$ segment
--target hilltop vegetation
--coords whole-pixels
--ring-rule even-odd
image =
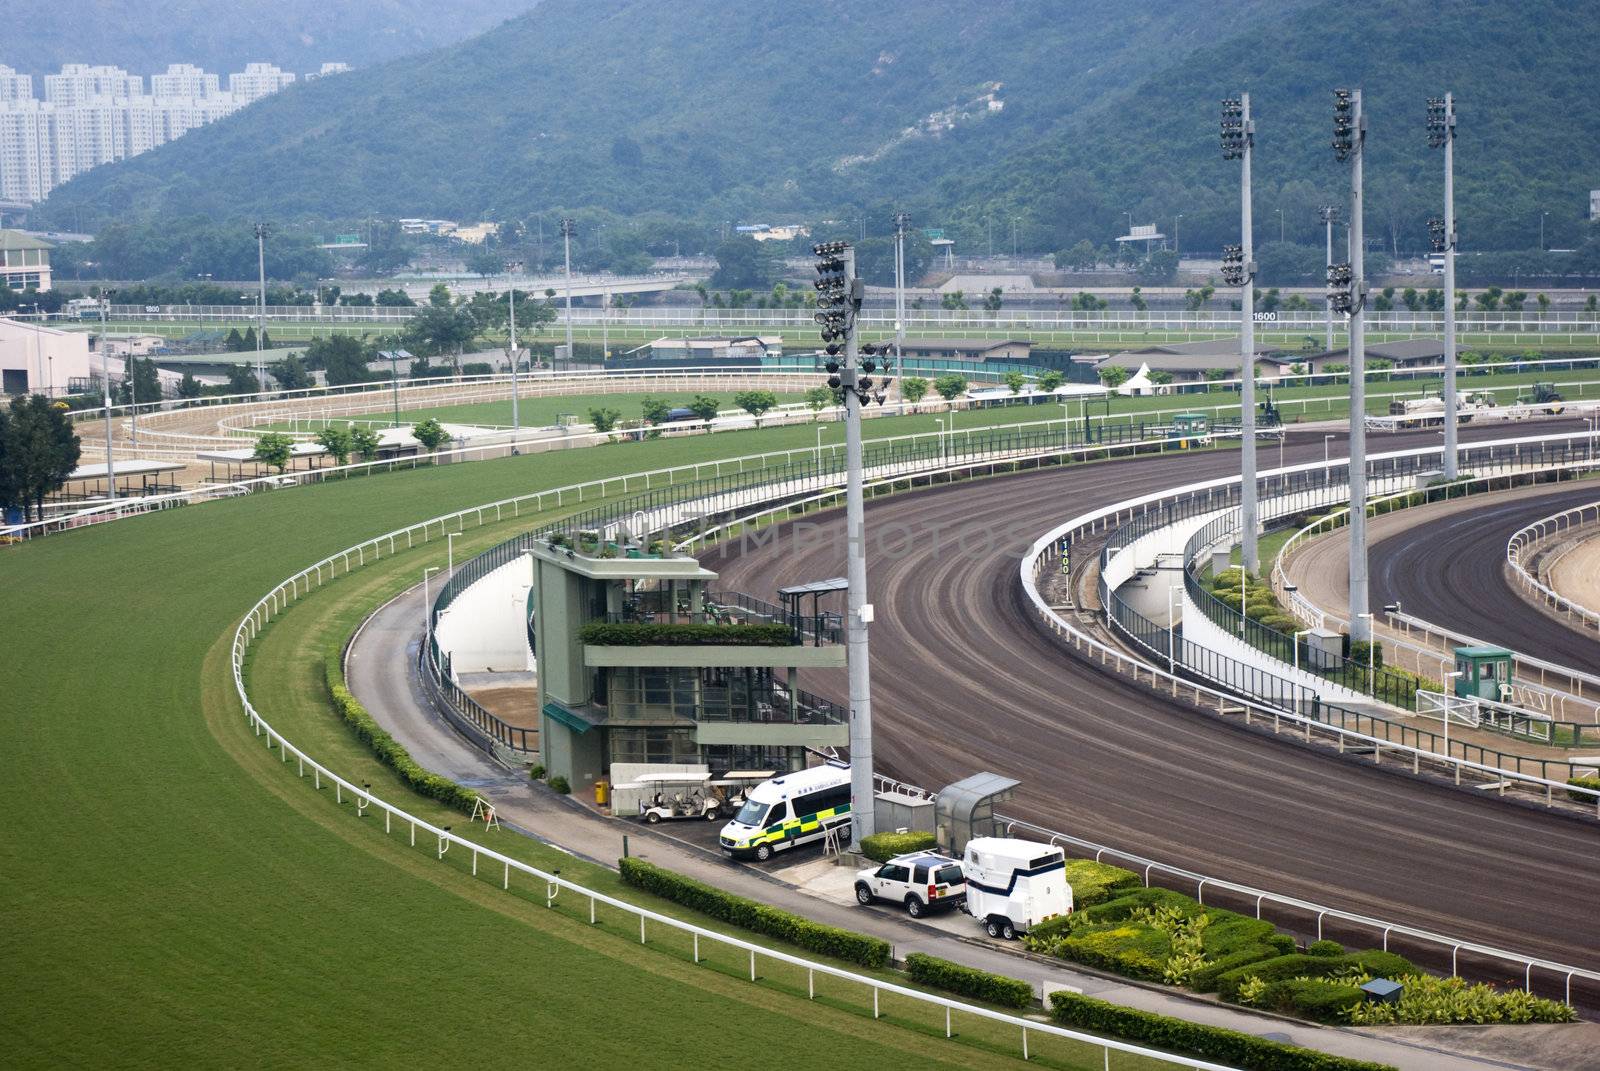
[[[852,5],[839,0],[776,8],[714,0],[545,0],[537,10],[475,39],[416,58],[298,87],[160,149],[85,175],[57,192],[47,209],[65,219],[73,208],[97,217],[198,212],[218,218],[351,219],[373,214],[528,220],[560,214],[690,220],[868,219],[867,233],[887,231],[894,206],[911,208],[919,225],[943,226],[964,249],[1008,249],[1015,225],[1023,249],[1062,250],[1086,238],[1099,245],[1134,221],[1178,226],[1183,247],[1216,249],[1236,231],[1237,169],[1219,158],[1217,100],[1245,88],[1252,91],[1258,125],[1256,237],[1286,241],[1321,247],[1316,205],[1345,202],[1346,174],[1328,151],[1332,87],[1364,83],[1370,120],[1368,234],[1390,248],[1421,249],[1440,197],[1439,154],[1424,147],[1424,99],[1450,88],[1459,100],[1458,199],[1464,250],[1535,248],[1544,211],[1548,246],[1577,246],[1600,151],[1586,43],[1600,32],[1600,7],[1535,0],[1515,8],[1479,0],[1130,2],[1111,12],[1101,5],[1024,0],[977,6],[949,0]]]

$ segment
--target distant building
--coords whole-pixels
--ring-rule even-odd
[[[763,355],[780,355],[782,348],[782,336],[743,336],[735,337],[662,338],[656,340],[647,347],[651,359],[657,361],[671,361],[693,364],[699,361],[723,361],[733,359],[760,359]],[[628,356],[638,355],[637,349]]]
[[[1127,351],[1096,359],[1093,364],[1096,372],[1116,368],[1125,369],[1132,377],[1143,370],[1149,373],[1164,373],[1172,377],[1171,382],[1179,385],[1205,382],[1209,378],[1238,379],[1241,362],[1240,344],[1237,338],[1154,346]],[[1272,350],[1257,350],[1256,374],[1276,375],[1285,364],[1292,363],[1296,358],[1282,356]]]
[[[113,66],[64,65],[59,74],[44,76],[44,100],[35,98],[30,77],[0,65],[0,199],[30,203],[44,199],[52,189],[99,165],[132,157],[225,116],[293,82],[295,76],[269,64],[250,63],[244,72],[229,76],[229,91],[222,91],[220,77],[188,64],[174,64],[150,78],[150,93],[146,95],[143,78]]]
[[[1394,368],[1409,368],[1442,365],[1444,357],[1444,346],[1442,340],[1422,338],[1380,343],[1372,343],[1365,346],[1365,360],[1370,364],[1374,360],[1389,361]],[[1348,348],[1341,348],[1298,359],[1303,363],[1309,364],[1311,373],[1321,372],[1327,363],[1348,364],[1350,357]]]
[[[49,290],[52,286],[49,258],[50,243],[16,230],[0,230],[0,281],[13,290]]]
[[[454,228],[453,237],[462,242],[476,245],[481,244],[489,237],[498,233],[500,223],[485,222]]]
[[[1029,340],[1015,339],[998,340],[947,338],[906,338],[902,354],[908,358],[978,362],[993,360],[1026,361],[1030,356],[1033,343]]]
[[[1591,221],[1600,221],[1600,189],[1591,189],[1589,199],[1589,217]]]
[[[397,221],[403,234],[429,234],[438,236],[454,233],[458,228],[457,221],[438,219],[402,218]]]
[[[311,81],[317,78],[348,72],[351,68],[349,64],[340,62],[327,62],[322,64],[318,72],[307,74],[305,80]]]
[[[31,322],[0,318],[0,394],[43,393],[58,397],[67,394],[70,384],[87,381],[92,376],[88,335],[82,332],[69,332]]]

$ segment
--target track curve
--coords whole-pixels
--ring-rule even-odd
[[[1067,653],[1024,611],[1015,573],[1026,541],[1081,510],[1237,470],[1237,454],[1230,452],[1117,462],[1014,476],[906,494],[869,503],[869,588],[876,611],[871,650],[878,767],[915,782],[936,786],[987,768],[1022,781],[1012,812],[1033,820],[1208,873],[1339,907],[1583,966],[1600,965],[1600,928],[1586,924],[1600,867],[1594,827],[1562,816],[1507,806],[1320,753],[1188,711]],[[763,545],[731,543],[702,557],[727,587],[761,594],[782,585],[843,574],[842,512],[795,521]],[[1321,430],[1290,436],[1284,462],[1310,462],[1323,456]],[[810,675],[807,686],[840,702],[847,694],[843,673]],[[1385,437],[1384,449],[1432,444],[1435,435]],[[1002,546],[992,537],[997,526],[1009,537]]]
[[[1583,671],[1600,672],[1600,638],[1566,626],[1519,595],[1506,574],[1505,556],[1507,541],[1519,529],[1546,516],[1595,501],[1597,493],[1594,483],[1535,497],[1502,502],[1486,501],[1482,507],[1456,514],[1377,542],[1371,547],[1369,567],[1375,604],[1401,599],[1407,613],[1496,644]]]

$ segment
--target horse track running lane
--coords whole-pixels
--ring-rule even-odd
[[[1370,758],[1343,758],[1167,700],[1070,653],[1025,609],[1017,573],[1027,541],[1072,515],[1134,496],[1239,471],[1232,451],[1096,464],[964,483],[880,499],[867,507],[875,745],[879,770],[934,788],[986,768],[1023,782],[1008,813],[1205,873],[1348,910],[1583,967],[1600,966],[1600,927],[1593,925],[1593,891],[1600,874],[1596,826],[1581,819],[1501,802],[1374,766]],[[730,542],[702,558],[728,589],[756,592],[843,573],[843,513],[837,510],[783,525],[769,542]],[[1321,430],[1290,435],[1284,463],[1319,461],[1323,447]],[[836,702],[848,699],[843,671],[809,674],[806,685]],[[1384,438],[1384,450],[1435,444],[1430,434]],[[1472,429],[1462,440],[1503,437],[1505,429]]]

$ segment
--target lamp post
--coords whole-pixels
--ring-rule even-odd
[[[431,641],[432,629],[431,600],[429,584],[429,578],[432,573],[439,571],[439,566],[425,567],[423,572],[425,643]],[[432,653],[428,650],[427,655]]]
[[[1458,477],[1458,445],[1456,322],[1454,295],[1457,239],[1454,214],[1453,149],[1456,133],[1456,121],[1452,93],[1440,98],[1430,98],[1428,102],[1427,129],[1429,147],[1444,149],[1444,215],[1442,219],[1428,221],[1433,250],[1444,254],[1444,287],[1446,296],[1444,321],[1444,356],[1445,374],[1443,395],[1444,409],[1444,478],[1451,481]]]
[[[1540,218],[1540,241],[1539,243],[1541,251],[1544,251],[1546,247],[1545,242],[1545,222],[1548,212],[1546,211],[1541,211]]]
[[[1329,295],[1335,309],[1348,315],[1350,398],[1349,433],[1349,605],[1352,617],[1352,639],[1370,641],[1368,561],[1366,542],[1366,487],[1364,309],[1367,292],[1364,276],[1363,179],[1364,144],[1366,129],[1360,89],[1335,89],[1333,148],[1337,159],[1351,163],[1351,202],[1349,232],[1349,262],[1329,268]]]
[[[256,370],[259,390],[264,393],[266,388],[263,363],[264,335],[265,329],[266,287],[264,267],[264,242],[267,232],[267,224],[258,222],[254,227],[254,233],[258,243],[258,266],[259,288],[258,323],[256,339],[256,349],[257,353]]]
[[[1256,267],[1253,256],[1252,182],[1251,173],[1254,126],[1250,114],[1249,93],[1222,101],[1221,136],[1222,155],[1225,160],[1239,160],[1241,165],[1241,244],[1224,248],[1222,271],[1225,283],[1240,287],[1241,409],[1241,483],[1240,487],[1241,567],[1247,574],[1257,571],[1259,564],[1257,528],[1259,524],[1257,493],[1254,380],[1255,369],[1253,292]]]
[[[1179,235],[1179,227],[1184,214],[1177,213],[1174,220],[1173,237],[1173,250],[1176,255],[1180,252]]]
[[[1169,604],[1168,637],[1169,673],[1175,674],[1175,639],[1179,616],[1177,606],[1179,600],[1175,598],[1182,590],[1180,584],[1169,584]]]
[[[1060,403],[1063,410],[1063,448],[1064,452],[1070,450],[1070,419],[1069,400],[1063,399]]]
[[[454,532],[446,533],[447,539],[447,579],[452,576],[454,571],[453,562],[453,540],[460,533]]]
[[[1336,205],[1325,205],[1320,207],[1319,214],[1325,225],[1326,235],[1326,254],[1325,267],[1331,269],[1333,265],[1333,227],[1339,220],[1340,208]],[[1334,345],[1334,310],[1332,301],[1325,301],[1325,351],[1331,352]]]
[[[1452,680],[1463,675],[1462,671],[1450,671],[1445,674],[1445,702],[1442,720],[1443,724],[1443,736],[1444,754],[1448,759],[1449,753],[1449,737],[1450,717],[1456,696]]]
[[[819,423],[815,428],[816,437],[815,458],[816,471],[820,474],[822,467],[821,460],[822,438],[825,429],[823,425]]]
[[[868,632],[874,609],[867,599],[861,411],[870,395],[881,405],[886,397],[887,383],[880,384],[874,395],[875,356],[887,353],[887,345],[858,345],[858,317],[866,287],[856,275],[854,250],[845,242],[828,242],[812,247],[818,261],[816,322],[822,327],[829,387],[843,392],[846,411],[848,652],[847,663],[850,703],[851,804],[853,844],[856,848],[876,830]]]
[[[948,464],[948,450],[946,432],[946,421],[944,417],[936,417],[935,419],[940,429],[939,436],[941,464]]]
[[[513,434],[511,452],[513,456],[518,454],[518,442],[520,437],[519,386],[519,353],[516,337],[515,302],[515,277],[522,267],[521,262],[513,261],[507,264],[508,277],[509,353],[511,368],[511,391]]]
[[[1375,691],[1375,650],[1377,645],[1373,633],[1373,623],[1374,615],[1370,612],[1362,612],[1352,616],[1352,635],[1356,631],[1353,624],[1358,620],[1364,620],[1366,640],[1368,648],[1368,655],[1367,666],[1368,672],[1367,689],[1369,693]]]
[[[1331,476],[1330,455],[1329,451],[1331,441],[1335,436],[1332,434],[1324,434],[1324,468],[1325,484]]]
[[[1315,629],[1304,629],[1295,631],[1292,638],[1293,648],[1293,667],[1298,673],[1299,665],[1300,637],[1311,633]]]
[[[114,477],[113,444],[113,424],[108,351],[106,337],[109,303],[114,290],[102,289],[100,305],[101,331],[99,342],[102,360],[104,415],[106,430],[106,455],[108,494],[108,499],[113,501],[117,498]]]
[[[907,212],[897,212],[894,218],[895,228],[895,349],[894,371],[896,398],[903,398],[902,390],[905,306],[904,299],[904,279],[905,269],[904,250],[906,230],[911,218]]]
[[[563,218],[560,223],[564,246],[565,280],[565,303],[567,362],[568,372],[572,369],[574,356],[573,349],[572,298],[572,283],[570,245],[574,229],[574,221],[569,218]]]

